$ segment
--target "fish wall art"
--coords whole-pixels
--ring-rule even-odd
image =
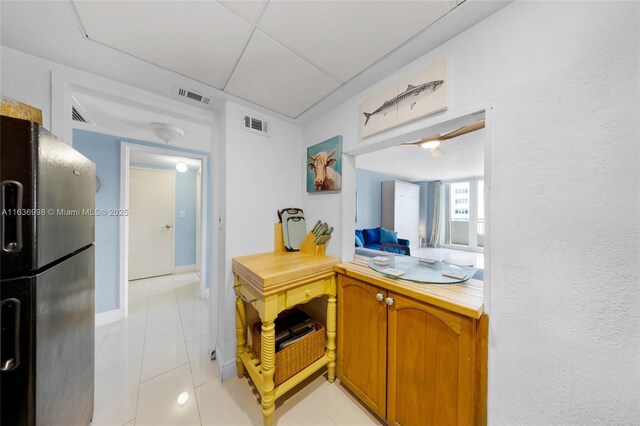
[[[361,105],[361,137],[365,138],[420,118],[442,111],[447,109],[447,59],[442,59],[364,101]]]

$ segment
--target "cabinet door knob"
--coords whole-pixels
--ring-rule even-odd
[[[384,295],[381,293],[377,293],[376,295],[376,299],[379,301],[383,301],[384,299]]]
[[[394,303],[394,302],[393,298],[389,297],[387,297],[385,301],[388,306],[392,306]]]

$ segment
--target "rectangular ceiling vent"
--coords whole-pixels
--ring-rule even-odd
[[[269,123],[263,120],[243,114],[242,123],[245,130],[265,136],[269,137],[270,127]]]
[[[173,94],[178,97],[188,101],[192,103],[196,103],[201,105],[211,106],[213,101],[213,97],[201,93],[192,89],[188,89],[175,85],[173,87]]]

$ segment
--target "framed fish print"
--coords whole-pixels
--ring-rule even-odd
[[[443,59],[402,80],[364,101],[361,105],[361,136],[365,138],[409,122],[447,109],[448,90],[447,83],[447,59]]]
[[[341,191],[342,159],[342,136],[339,135],[307,148],[307,171],[306,175],[307,189],[307,193],[313,193],[337,191]]]

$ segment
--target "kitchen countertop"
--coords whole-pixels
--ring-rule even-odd
[[[386,289],[448,310],[466,316],[479,319],[483,312],[483,282],[471,279],[463,283],[453,284],[425,284],[387,277],[374,271],[367,266],[350,262],[337,265],[333,268],[338,273],[361,280]]]
[[[312,280],[321,276],[333,274],[333,266],[341,262],[338,258],[327,256],[313,256],[300,252],[268,252],[264,253],[236,257],[232,259],[232,266],[234,273],[240,273],[252,287],[264,296],[274,294],[285,289],[293,282],[302,278]]]

